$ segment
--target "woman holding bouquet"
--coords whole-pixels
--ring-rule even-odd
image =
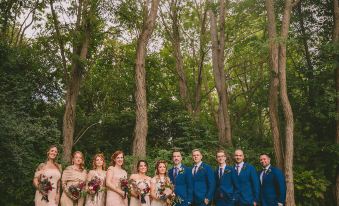
[[[150,206],[150,190],[151,178],[148,176],[146,174],[148,170],[148,163],[144,160],[139,160],[137,164],[137,174],[133,174],[130,176],[131,188],[131,193],[130,206]]]
[[[111,165],[108,169],[106,175],[106,183],[107,191],[106,206],[128,206],[127,191],[122,188],[123,184],[126,184],[127,180],[127,172],[122,168],[124,161],[124,153],[121,151],[116,151],[111,157]]]
[[[85,206],[105,206],[106,197],[105,194],[105,190],[104,190],[106,178],[106,173],[105,169],[106,169],[105,159],[103,154],[96,154],[93,159],[92,163],[93,169],[89,171],[88,175],[87,176],[87,193]]]
[[[78,151],[77,151],[73,153],[72,158],[72,165],[67,167],[64,171],[62,175],[62,184],[63,192],[61,198],[61,206],[83,206],[84,204],[84,200],[83,193],[84,193],[87,174],[86,170],[84,168],[84,157],[82,152]]]
[[[56,158],[58,154],[58,150],[56,146],[52,144],[47,151],[47,160],[45,163],[41,163],[36,170],[33,181],[33,185],[34,185],[36,189],[35,198],[35,206],[58,206],[60,198],[60,182],[61,174],[62,168],[61,170],[61,165],[56,162]]]
[[[168,176],[167,175],[167,164],[165,160],[158,160],[156,164],[156,175],[152,178],[151,183],[151,195],[152,199],[151,206],[167,206],[167,201],[168,203],[169,198],[171,198],[173,194],[173,187]]]

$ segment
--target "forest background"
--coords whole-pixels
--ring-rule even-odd
[[[339,8],[337,0],[225,0],[206,1],[198,0],[79,0],[75,1],[53,0],[0,0],[0,205],[33,205],[35,191],[32,182],[34,172],[38,164],[46,160],[46,150],[51,143],[59,146],[59,160],[64,166],[68,164],[71,152],[77,150],[84,152],[88,170],[93,155],[101,151],[105,154],[107,164],[114,150],[123,150],[126,155],[126,168],[130,174],[136,159],[146,158],[151,165],[149,175],[154,175],[154,163],[158,158],[170,161],[172,148],[180,148],[184,155],[184,162],[188,165],[192,164],[190,153],[193,148],[200,148],[203,152],[205,161],[216,167],[215,152],[220,147],[232,154],[236,147],[245,150],[246,160],[260,169],[258,155],[263,152],[271,153],[273,164],[283,169],[287,175],[288,191],[287,205],[313,206],[322,205],[339,205],[339,146],[338,100],[339,58]]]

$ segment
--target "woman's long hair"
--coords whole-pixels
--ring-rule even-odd
[[[164,160],[159,160],[156,162],[155,169],[156,175],[160,175],[159,174],[158,168],[160,164],[164,164],[166,169],[165,176],[167,176],[167,162]]]
[[[114,167],[116,165],[115,160],[116,159],[118,155],[122,154],[124,158],[124,152],[120,150],[118,150],[116,151],[112,154],[111,159],[110,165]]]
[[[103,164],[102,169],[105,170],[106,170],[106,166],[104,154],[103,153],[100,153],[96,154],[93,158],[92,162],[92,166],[93,170],[97,169],[96,162],[97,157],[99,157],[103,160]]]
[[[47,155],[46,160],[46,164],[49,159],[49,153],[52,148],[56,148],[58,152],[58,147],[56,145],[53,145],[49,146],[46,152]],[[60,172],[62,171],[60,170],[62,170],[60,165],[58,164],[56,159],[55,159],[51,162],[53,162],[53,164],[57,167]],[[58,153],[57,154],[58,156]]]
[[[74,164],[73,160],[76,154],[80,154],[82,159],[82,163],[80,165],[80,169],[83,170],[84,170],[84,161],[85,161],[83,153],[80,151],[75,151],[72,156],[72,165],[74,165]]]

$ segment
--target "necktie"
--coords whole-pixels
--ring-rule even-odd
[[[266,174],[266,168],[264,168],[260,177],[261,185],[263,182],[264,177]]]
[[[194,175],[197,173],[197,165],[195,165],[194,170],[193,176]]]
[[[239,167],[241,166],[237,165],[236,164],[236,169],[238,176],[240,172],[239,170],[241,169]]]
[[[174,169],[174,175],[173,175],[175,179],[177,177],[178,173],[178,168],[176,166]]]
[[[223,169],[221,168],[219,168],[219,178],[220,180],[223,174]]]

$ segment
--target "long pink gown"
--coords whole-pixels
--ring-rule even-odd
[[[159,190],[161,187],[161,183],[167,181],[165,180],[170,181],[168,177],[162,178],[158,178],[160,177],[156,176],[152,178],[151,183],[154,187],[155,185],[155,190],[157,198],[158,197],[160,197]],[[166,206],[166,202],[162,200],[157,199],[153,199],[151,203],[151,206]]]
[[[106,202],[106,206],[128,206],[128,200],[127,198],[123,199],[123,197],[119,194],[114,191],[110,190],[112,189],[107,188],[107,192],[106,197],[107,195]],[[111,179],[107,179],[113,186],[117,188],[120,187],[120,179],[124,178],[125,180],[127,177],[127,173],[125,170],[116,168],[112,166],[110,166],[107,171],[107,173],[106,177],[108,177],[109,172],[110,173],[112,177]]]
[[[130,201],[130,206],[150,206],[151,204],[150,198],[150,194],[148,193],[145,197],[146,203],[142,204],[140,198],[137,198],[133,196],[131,196]],[[149,179],[139,179],[135,180],[135,186],[140,188],[141,187],[145,187],[145,184],[147,184],[149,188],[151,185],[151,178],[147,178]],[[133,190],[137,190],[137,188],[132,188]]]
[[[85,184],[86,181],[87,173],[85,169],[81,171],[80,171],[77,169],[72,165],[70,166],[68,166],[64,171],[62,175],[63,192],[61,197],[60,204],[62,206],[75,206],[73,205],[79,206],[83,206],[84,204],[84,197],[82,197],[76,201],[74,201],[65,193],[67,193],[70,186],[73,185],[78,185],[81,183]]]
[[[49,180],[52,184],[53,189],[52,190],[48,192],[48,203],[46,200],[42,200],[42,194],[37,190],[35,194],[35,206],[58,206],[56,199],[57,198],[57,189],[61,189],[59,188],[58,187],[58,181],[59,181],[61,177],[61,173],[59,169],[48,169],[50,168],[44,169],[44,165],[46,165],[44,163],[40,165],[35,173],[34,177],[39,179],[39,180],[48,178]]]
[[[94,195],[87,194],[86,199],[85,206],[105,206],[106,197],[106,193],[105,190],[101,190],[103,191],[99,191],[98,194]],[[102,171],[90,170],[88,174],[88,177],[93,178],[97,177],[98,178],[101,180],[101,187],[103,188],[105,187],[106,175],[106,171]],[[88,181],[92,180],[88,178],[87,178]]]

